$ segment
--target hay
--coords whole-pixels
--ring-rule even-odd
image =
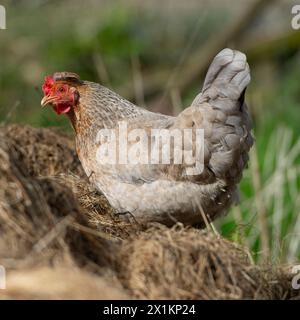
[[[122,262],[120,269],[126,285],[133,293],[135,297],[143,299],[229,299],[260,298],[268,296],[267,285],[264,278],[250,264],[244,252],[234,245],[211,234],[193,229],[186,229],[179,225],[171,229],[161,226],[153,228],[142,234],[136,239],[125,244],[122,249],[120,262]]]
[[[59,181],[71,189],[82,208],[85,209],[85,215],[88,220],[90,225],[99,232],[103,233],[111,239],[118,240],[123,240],[134,234],[137,235],[145,227],[134,222],[130,223],[120,219],[116,216],[114,211],[109,204],[106,198],[91,186],[86,180],[72,174],[66,175],[62,174],[54,178]]]
[[[35,177],[35,171],[41,171],[38,164],[29,165],[34,171],[27,170],[28,158],[19,155],[23,149],[30,148],[22,143],[20,147],[14,142],[0,131],[0,230],[1,234],[0,249],[0,255],[2,264],[14,267],[23,267],[29,264],[46,261],[48,263],[61,257],[70,252],[81,265],[95,263],[99,265],[105,265],[110,257],[109,248],[114,244],[96,233],[89,233],[90,225],[83,209],[78,202],[70,188],[53,178],[47,177]],[[102,256],[97,253],[102,250]]]
[[[119,258],[120,263],[119,268],[120,276],[125,287],[138,299],[285,299],[295,297],[300,297],[298,292],[291,290],[291,276],[279,269],[273,270],[269,267],[262,269],[251,264],[245,251],[236,245],[213,234],[191,228],[186,228],[181,225],[177,225],[171,229],[160,225],[151,228],[136,238],[124,243]]]
[[[0,141],[4,139],[9,146],[10,150],[14,152],[15,156],[19,163],[22,163],[22,171],[31,176],[52,176],[61,173],[70,173],[70,172],[84,178],[84,172],[76,155],[73,139],[55,129],[40,129],[27,126],[13,125],[5,127],[0,127]]]
[[[120,221],[115,215],[104,196],[92,187],[84,175],[73,146],[72,140],[67,137],[49,129],[37,129],[15,125],[0,128],[0,264],[6,266],[8,277],[7,283],[8,289],[0,291],[0,297],[5,299],[16,298],[106,299],[138,298],[164,299],[282,299],[299,298],[299,292],[291,291],[291,275],[283,269],[270,270],[270,268],[263,269],[250,264],[243,250],[230,242],[203,231],[178,225],[170,229],[161,225],[145,226]]]
[[[100,299],[104,300],[111,299],[129,299],[129,297],[115,279],[100,277],[90,273],[80,270],[67,268],[67,266],[51,268],[43,267],[30,270],[15,271],[8,275],[7,280],[7,289],[3,293],[2,299],[24,299],[25,296],[28,299]]]

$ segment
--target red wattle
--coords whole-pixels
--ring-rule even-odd
[[[54,109],[57,114],[59,115],[68,113],[71,109],[71,106],[67,104],[56,104],[58,105],[54,105]]]

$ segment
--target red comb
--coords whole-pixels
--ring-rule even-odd
[[[54,84],[54,80],[52,76],[46,76],[44,79],[44,83],[42,87],[42,89],[45,95],[47,96],[50,92]]]

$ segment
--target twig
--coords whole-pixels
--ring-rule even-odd
[[[262,246],[262,256],[265,263],[270,257],[270,247],[269,238],[268,223],[267,212],[262,195],[262,191],[261,180],[258,162],[256,146],[254,145],[250,152],[250,163],[251,175],[253,183],[254,189],[254,195],[257,212],[258,217],[258,221]]]
[[[141,70],[141,66],[139,57],[136,55],[132,55],[131,58],[132,69],[133,85],[135,94],[135,98],[136,102],[139,106],[144,107],[145,105],[144,93],[143,78]]]
[[[201,204],[197,198],[196,202],[197,206],[200,211],[203,221],[205,224],[207,229],[212,231],[212,232],[215,236],[220,237],[220,235],[216,229],[214,225],[210,220],[209,215],[206,215]]]
[[[110,86],[111,82],[110,77],[102,57],[99,53],[95,53],[92,57],[100,81],[103,85]]]
[[[12,116],[20,105],[20,101],[16,101],[12,107],[8,112],[4,119],[1,123],[1,125],[7,125],[11,119],[12,117]]]
[[[173,114],[176,115],[180,113],[182,111],[183,105],[180,93],[178,89],[177,88],[173,88],[170,93],[172,104],[173,110]]]
[[[52,243],[56,238],[57,240],[58,235],[64,232],[70,223],[74,220],[74,216],[69,215],[60,220],[49,232],[34,245],[31,254],[39,253]]]

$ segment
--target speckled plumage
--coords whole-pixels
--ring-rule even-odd
[[[69,115],[76,133],[76,143],[79,158],[87,175],[95,186],[104,193],[111,204],[120,214],[128,212],[127,216],[134,216],[136,220],[144,222],[155,221],[170,225],[177,221],[190,224],[203,222],[203,212],[212,220],[229,207],[236,196],[237,187],[248,160],[248,152],[253,143],[251,132],[251,124],[244,98],[245,90],[250,80],[249,68],[244,54],[230,49],[224,49],[214,59],[208,71],[202,91],[195,99],[190,107],[186,109],[176,117],[172,117],[148,111],[134,105],[110,90],[95,83],[84,81],[76,85],[80,96],[79,102]],[[169,129],[204,128],[204,169],[202,173],[197,175],[186,175],[186,165],[165,164],[151,165],[140,164],[136,165],[100,165],[96,160],[97,145],[96,140],[97,132],[102,128],[116,128],[119,120],[126,120],[131,128],[144,128],[148,131],[152,128]]]

